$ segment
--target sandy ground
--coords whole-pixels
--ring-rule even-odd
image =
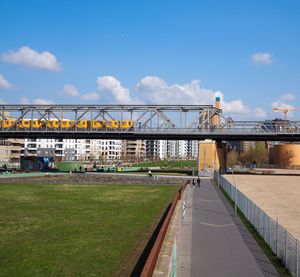
[[[278,211],[279,219],[280,224],[299,240],[300,240],[300,170],[276,170],[276,173],[281,174],[299,174],[299,176],[279,175],[234,175],[235,182],[238,186],[240,190],[265,211],[269,215],[274,219],[276,215],[276,207]],[[232,175],[225,175],[226,179],[232,182],[233,178]]]

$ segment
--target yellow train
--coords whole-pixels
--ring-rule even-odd
[[[59,120],[55,119],[45,120],[40,120],[32,119],[34,120],[26,119],[19,120],[16,124],[16,120],[12,119],[8,119],[6,120],[0,120],[0,128],[11,128],[15,126],[21,129],[39,129],[43,128],[52,129],[94,129],[94,130],[99,129],[131,129],[134,125],[134,121],[130,120],[78,120],[78,121],[66,119]]]

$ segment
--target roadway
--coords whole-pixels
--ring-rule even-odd
[[[227,277],[254,276],[258,277],[269,276],[279,276],[274,268],[251,235],[241,222],[239,218],[235,217],[233,210],[229,205],[227,201],[209,180],[202,180],[200,188],[191,189],[190,200],[188,204],[189,210],[184,218],[182,234],[182,240],[179,247],[178,268],[178,277],[195,276],[223,276]]]

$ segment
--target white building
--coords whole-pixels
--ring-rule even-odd
[[[108,160],[112,161],[121,159],[122,147],[122,141],[120,140],[91,140],[91,155],[92,155],[94,159],[101,160]]]
[[[80,139],[25,139],[24,146],[22,150],[23,156],[50,156],[54,157],[59,160],[91,160],[89,159],[98,160],[116,160],[121,158],[121,140],[102,140]]]
[[[158,158],[162,160],[170,158],[173,159],[190,159],[197,158],[198,152],[198,141],[186,141],[182,140],[178,141],[170,140],[147,140],[146,143],[146,157],[150,159],[156,159]]]

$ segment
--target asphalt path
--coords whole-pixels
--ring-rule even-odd
[[[265,276],[261,270],[257,262],[249,249],[245,243],[232,217],[222,200],[214,185],[208,180],[202,180],[200,188],[193,188],[193,194],[192,217],[192,233],[191,262],[191,276],[211,276],[238,277],[242,276],[257,277],[261,277]]]

